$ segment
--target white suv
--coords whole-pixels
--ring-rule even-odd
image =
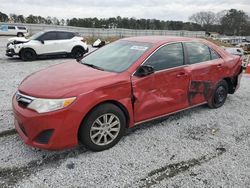
[[[28,29],[24,26],[7,25],[0,25],[0,35],[11,35],[15,36],[20,37],[28,36],[29,34]]]
[[[74,58],[81,58],[84,54],[88,52],[88,47],[85,39],[78,34],[73,32],[63,31],[43,31],[38,33],[27,39],[18,37],[13,38],[9,39],[9,43],[7,45],[6,56],[12,57],[16,55],[20,56],[22,60],[27,61],[35,60],[38,56],[63,55],[69,55]]]

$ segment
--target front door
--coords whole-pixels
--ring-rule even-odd
[[[38,39],[42,42],[40,42],[39,45],[37,45],[35,49],[37,53],[37,54],[41,55],[39,54],[49,54],[58,53],[58,49],[60,46],[60,44],[58,44],[57,35],[57,33],[52,31],[51,32],[47,32]]]
[[[153,118],[157,117],[189,107],[188,98],[188,91],[190,80],[190,74],[187,67],[184,63],[183,47],[181,43],[172,43],[164,46],[158,49],[144,64],[152,66],[156,70],[153,74],[143,77],[132,76],[132,83],[134,99],[135,99],[134,106],[134,118],[136,123]]]

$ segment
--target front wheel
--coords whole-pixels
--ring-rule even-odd
[[[124,114],[122,110],[118,107],[112,104],[104,104],[100,106],[99,106],[92,111],[86,118],[82,124],[79,130],[79,137],[81,142],[89,149],[93,151],[100,151],[108,149],[114,146],[120,140],[124,133],[126,125],[126,119]]]
[[[224,105],[225,102],[227,98],[228,92],[228,85],[226,81],[224,80],[221,81],[217,84],[210,100],[208,104],[210,108],[218,108]]]
[[[37,57],[36,52],[34,50],[30,49],[24,49],[20,52],[20,56],[23,61],[32,61],[36,59]]]

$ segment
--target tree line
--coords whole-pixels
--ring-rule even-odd
[[[28,23],[35,24],[44,24],[63,25],[80,27],[97,28],[116,28],[139,29],[164,30],[182,30],[199,31],[203,30],[209,33],[212,32],[217,32],[221,34],[232,35],[250,35],[250,18],[244,11],[233,9],[227,10],[216,13],[210,11],[204,12],[200,12],[196,13],[189,17],[189,22],[175,21],[167,21],[155,19],[141,19],[121,17],[101,18],[85,18],[59,19],[55,17],[46,17],[31,15],[27,16],[12,14],[8,15],[4,13],[0,12],[0,22]]]

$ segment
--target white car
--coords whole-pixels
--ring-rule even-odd
[[[22,58],[22,60],[27,61],[35,60],[38,56],[65,55],[69,55],[75,58],[81,58],[84,54],[88,52],[88,47],[86,42],[84,38],[77,33],[65,31],[43,31],[38,33],[27,39],[18,37],[13,38],[9,39],[9,43],[7,44],[6,55],[12,57],[16,55]]]
[[[20,37],[28,36],[29,34],[29,33],[28,29],[24,26],[7,25],[6,25],[0,25],[0,35],[11,35],[15,36]]]
[[[241,48],[229,47],[228,48],[224,48],[225,50],[226,51],[230,53],[231,54],[241,56],[245,55],[245,51]]]
[[[233,55],[235,55],[240,56],[243,62],[242,61],[242,65],[244,68],[247,67],[249,61],[249,57],[245,51],[241,48],[230,47],[228,48],[224,48],[224,50]]]

